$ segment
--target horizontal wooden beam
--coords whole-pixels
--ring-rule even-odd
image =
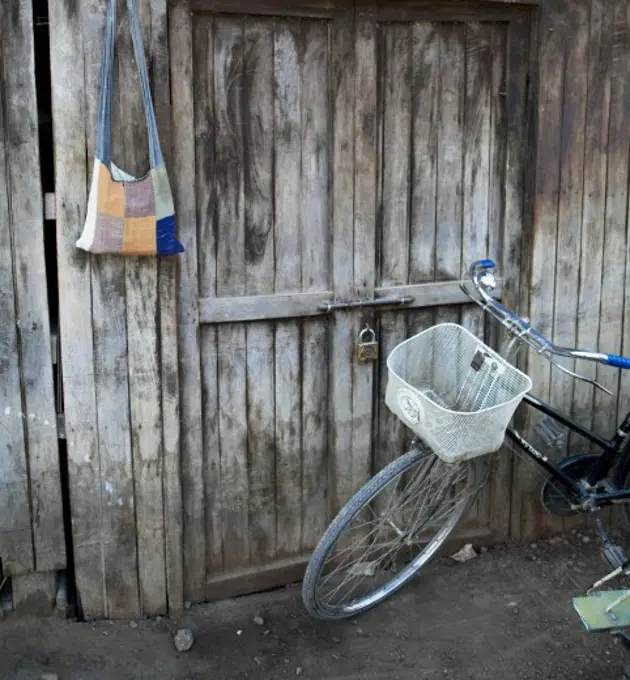
[[[319,19],[330,19],[344,12],[348,12],[352,5],[345,1],[333,2],[321,0],[203,0],[190,0],[190,11],[197,12],[226,13],[235,14],[262,15],[285,17],[305,17]]]
[[[199,319],[201,324],[231,323],[251,321],[319,316],[333,313],[319,307],[334,299],[332,291],[325,291],[318,293],[301,293],[236,297],[202,298],[199,303]],[[381,287],[376,289],[376,297],[412,297],[414,301],[399,308],[401,309],[413,309],[437,306],[464,304],[470,301],[460,288],[460,281],[442,282],[400,286]],[[501,297],[501,281],[498,280],[494,296]],[[397,307],[393,306],[383,308],[391,311]]]
[[[205,589],[205,601],[211,601],[220,600],[228,598],[272,589],[301,581],[308,563],[308,556],[299,556],[294,558],[290,558],[255,567],[248,567],[216,575],[207,581]]]
[[[206,582],[204,594],[206,601],[213,601],[258,592],[260,592],[302,581],[310,556],[305,555],[281,560],[264,565],[243,568],[211,576]],[[452,554],[468,543],[475,545],[490,545],[496,538],[490,529],[485,526],[472,527],[463,526],[442,546],[438,554],[442,556]]]

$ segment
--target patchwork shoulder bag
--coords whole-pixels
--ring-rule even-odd
[[[144,177],[136,178],[120,170],[112,161],[112,100],[117,0],[109,0],[106,20],[104,53],[101,69],[101,86],[96,150],[86,218],[82,234],[76,244],[78,248],[93,253],[131,255],[171,255],[184,252],[184,248],[176,236],[176,219],[171,189],[161,149],[151,94],[136,0],[126,0],[136,64],[138,68],[148,131],[150,158],[150,170]]]

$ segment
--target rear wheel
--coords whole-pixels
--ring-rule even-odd
[[[365,484],[340,511],[322,537],[309,562],[303,582],[302,595],[306,610],[315,618],[333,620],[351,617],[376,605],[398,590],[433,558],[466,513],[485,479],[485,457],[454,464],[445,463],[426,447],[417,447],[391,463]]]
[[[614,474],[614,484],[617,490],[630,490],[630,446],[626,445]],[[621,515],[626,528],[630,528],[630,503],[626,502],[619,504],[621,511]]]

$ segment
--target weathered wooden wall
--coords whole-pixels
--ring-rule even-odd
[[[536,134],[535,183],[532,201],[534,217],[528,256],[531,260],[530,284],[523,290],[522,307],[529,310],[533,324],[559,344],[593,348],[612,353],[630,353],[630,326],[628,322],[627,233],[628,165],[630,145],[630,4],[625,0],[544,0],[540,5],[538,33],[538,96]],[[542,360],[530,357],[529,372],[534,381],[534,392],[605,436],[611,436],[619,412],[626,413],[630,408],[630,382],[615,369],[581,363],[576,367],[582,373],[599,380],[616,394],[613,398],[566,376]],[[554,521],[540,506],[540,477],[531,465],[516,459],[514,464],[511,517],[512,537],[524,540],[572,525],[576,520]],[[565,449],[555,452],[558,458],[588,451],[589,443],[573,437]]]
[[[17,608],[23,598],[37,595],[37,584],[49,584],[48,593],[54,600],[56,572],[66,568],[66,554],[63,523],[56,413],[54,392],[44,247],[44,223],[39,161],[38,130],[33,37],[33,13],[30,0],[17,0],[0,5],[0,320],[0,513],[0,577],[12,577],[14,602]]]
[[[399,340],[438,321],[457,320],[493,339],[491,328],[462,297],[457,284],[470,261],[489,254],[500,262],[504,298],[559,342],[630,352],[624,323],[630,90],[629,0],[456,1],[227,3],[222,0],[139,0],[159,128],[174,189],[184,255],[172,261],[91,257],[74,248],[82,227],[93,153],[105,0],[56,0],[50,6],[62,358],[76,576],[84,612],[91,616],[154,614],[181,608],[183,601],[226,596],[299,578],[309,552],[337,508],[364,479],[404,448],[407,434],[383,405],[386,354]],[[564,525],[548,521],[540,503],[540,476],[506,453],[494,457],[492,479],[465,529],[479,536],[529,538]],[[115,158],[129,172],[147,168],[146,135],[124,6],[120,1]],[[609,402],[530,357],[536,391],[602,430],[611,427],[617,408],[630,407],[629,397]],[[321,302],[376,295],[412,294],[416,300],[407,310],[321,312]],[[371,366],[358,365],[353,356],[358,332],[369,321],[381,341],[381,363]],[[619,386],[618,373],[606,368],[597,373],[610,386]]]
[[[85,216],[87,189],[95,146],[100,67],[106,4],[104,0],[50,2],[51,55],[55,141],[57,238],[59,271],[61,347],[76,581],[81,604],[87,616],[154,615],[181,608],[182,588],[181,503],[179,481],[179,388],[176,341],[176,263],[148,258],[91,257],[75,247]],[[125,1],[119,3],[118,64],[114,109],[114,157],[128,171],[139,174],[147,170],[148,150],[144,116],[129,31]],[[139,1],[157,118],[165,153],[168,158],[171,125],[166,0]]]

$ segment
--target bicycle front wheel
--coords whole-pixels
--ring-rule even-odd
[[[444,462],[428,448],[416,447],[391,463],[366,483],[341,510],[321,538],[307,566],[302,588],[303,602],[308,612],[317,619],[340,620],[354,616],[380,603],[399,589],[433,558],[466,513],[485,479],[486,462],[483,458],[453,464]]]

